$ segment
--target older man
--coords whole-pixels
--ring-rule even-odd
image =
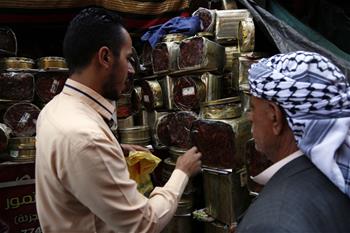
[[[341,71],[326,58],[318,54],[300,51],[287,54],[280,54],[267,59],[263,59],[249,70],[249,81],[251,89],[251,112],[252,130],[257,150],[267,155],[274,164],[253,179],[265,186],[259,196],[252,204],[239,224],[236,232],[294,232],[350,232],[350,130],[350,87]]]

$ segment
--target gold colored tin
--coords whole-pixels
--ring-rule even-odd
[[[200,7],[195,11],[193,12],[192,16],[198,16],[203,27],[203,31],[205,32],[209,32],[213,33],[215,30],[214,26],[215,28],[216,12],[215,14],[216,10],[214,9],[209,9]]]
[[[238,46],[228,46],[226,47],[225,48],[225,53],[226,57],[225,62],[226,60],[224,69],[227,71],[232,72],[236,70],[238,70],[238,58],[240,55],[240,54]]]
[[[49,56],[47,57],[42,57],[38,59],[37,64],[38,68],[41,69],[45,70],[50,69],[67,69],[67,65],[65,59],[61,57]]]
[[[169,147],[169,151],[170,157],[174,163],[175,162],[176,162],[178,157],[182,156],[187,150],[182,148],[174,147]]]
[[[149,126],[134,126],[134,127],[119,129],[117,130],[119,131],[122,143],[125,142],[135,141],[142,140],[150,140],[150,137]]]
[[[118,129],[122,129],[135,127],[134,126],[134,121],[133,116],[129,116],[129,117],[122,119],[119,118],[117,121],[118,123]]]
[[[161,87],[158,81],[156,80],[143,80],[142,91],[142,99],[145,107],[149,110],[162,107],[163,105],[163,95]],[[147,93],[144,88],[151,90],[151,93]],[[152,96],[148,95],[151,94]]]
[[[184,43],[188,43],[190,40],[200,38],[203,40],[203,53],[198,55],[197,51],[193,51],[194,55],[197,56],[201,56],[201,61],[200,63],[193,66],[185,66],[181,64],[181,50],[181,44],[180,45],[180,50],[178,58],[178,65],[180,70],[185,71],[192,71],[196,70],[198,72],[203,72],[207,71],[216,72],[222,73],[223,70],[225,65],[225,48],[219,44],[212,41],[204,37],[201,37],[196,36],[188,38],[187,38],[180,43]]]
[[[178,70],[177,59],[179,51],[179,42],[161,42],[163,43],[158,43],[154,49],[153,47],[152,54],[152,65],[153,73],[156,74],[162,74],[173,71]],[[162,69],[157,68],[155,64],[155,62],[166,62],[165,58],[157,57],[156,55],[158,51],[163,48],[167,48],[167,56],[168,62],[166,68]]]
[[[232,97],[228,98],[211,101],[206,102],[201,105],[201,116],[206,119],[230,119],[240,117],[242,113],[242,108],[241,104],[240,99],[239,97]]]
[[[0,61],[0,68],[3,70],[13,69],[18,70],[29,70],[34,68],[35,63],[33,59],[22,57],[9,57],[5,58],[2,58]]]
[[[251,16],[249,11],[245,9],[241,9],[237,10],[217,10],[216,13],[216,23],[215,38],[218,43],[223,44],[237,44],[238,42],[238,32],[239,22]]]
[[[240,50],[242,53],[251,52],[254,50],[255,40],[255,27],[252,18],[246,18],[246,19],[239,22],[238,33],[238,42]]]
[[[245,183],[242,183],[242,177],[246,176],[246,169],[239,169],[231,171],[220,169],[203,169],[203,185],[205,204],[207,211],[208,215],[225,224],[230,225],[235,222],[238,217],[245,211],[249,204],[249,193]]]
[[[162,41],[165,42],[179,42],[186,38],[187,37],[183,34],[179,33],[171,33],[173,34],[168,34],[163,37]]]
[[[14,138],[10,138],[8,143],[9,159],[12,161],[34,161],[35,159],[35,152],[36,154],[35,145],[35,137],[16,137]]]
[[[162,117],[167,115],[168,114],[170,113],[166,112],[150,111],[152,112],[147,112],[148,124],[150,126],[152,135],[153,145],[157,147],[158,148],[160,148],[164,146],[160,141],[157,134],[156,130],[159,123]]]
[[[239,89],[242,91],[249,91],[248,72],[252,64],[257,63],[263,56],[263,54],[261,53],[252,52],[250,53],[242,53],[240,58],[239,56],[239,81],[238,79]]]
[[[221,75],[216,75],[209,72],[204,72],[200,77],[200,78],[205,85],[205,89],[206,95],[205,101],[207,101],[216,100],[221,98],[221,96],[223,85],[223,76]]]
[[[167,75],[163,78],[157,81],[160,83],[162,90],[164,98],[164,105],[168,110],[172,110],[176,109],[174,102],[173,92],[174,84],[173,77],[171,77]]]
[[[248,140],[252,138],[251,131],[251,123],[245,114],[240,115],[242,116],[236,118],[230,119],[215,119],[215,120],[223,122],[230,125],[231,126],[234,133],[234,142],[236,150],[236,155],[237,167],[239,167],[243,164],[245,152],[245,146],[244,146]]]

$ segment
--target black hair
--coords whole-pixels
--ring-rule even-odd
[[[81,11],[70,23],[66,32],[63,44],[63,53],[71,74],[85,67],[90,63],[93,56],[101,47],[106,46],[111,50],[115,56],[119,57],[121,46],[125,39],[121,33],[123,28],[120,16],[115,13],[102,8],[88,8]]]

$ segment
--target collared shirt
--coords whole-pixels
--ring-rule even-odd
[[[164,187],[156,187],[148,199],[138,192],[136,183],[130,179],[125,159],[121,148],[105,121],[111,119],[116,107],[113,104],[91,89],[75,81],[68,79],[62,92],[46,105],[40,114],[37,124],[36,151],[36,200],[39,219],[43,232],[104,232],[130,233],[135,232],[159,232],[173,216],[182,193],[188,181],[188,176],[180,170],[176,169]]]
[[[281,160],[277,162],[272,165],[256,176],[251,178],[253,181],[261,185],[265,185],[275,173],[285,165],[295,159],[303,155],[303,152],[299,150],[295,152]]]

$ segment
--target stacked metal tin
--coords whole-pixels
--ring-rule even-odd
[[[132,114],[118,114],[119,131],[123,132],[126,124],[129,128],[149,125],[151,136],[150,142],[155,150],[167,151],[162,163],[163,168],[159,180],[164,184],[169,178],[175,166],[177,158],[194,145],[198,147],[203,155],[202,159],[203,167],[201,188],[190,182],[183,197],[186,200],[194,196],[197,190],[205,190],[200,194],[204,203],[200,206],[192,205],[189,212],[184,215],[177,213],[169,226],[163,232],[192,232],[179,227],[186,224],[185,217],[191,217],[191,211],[198,208],[203,208],[213,222],[206,224],[205,231],[210,233],[214,229],[234,229],[237,218],[245,209],[249,203],[249,193],[247,188],[246,157],[246,143],[251,137],[251,126],[246,114],[249,109],[248,82],[248,70],[251,65],[263,56],[254,51],[255,37],[255,31],[253,19],[249,11],[236,9],[220,10],[200,8],[193,13],[201,19],[202,31],[193,36],[187,37],[179,33],[167,35],[152,48],[149,43],[145,43],[140,58],[140,71],[135,78],[135,87],[130,101],[118,101],[133,107]],[[125,137],[121,133],[121,142],[125,141]]]
[[[38,106],[42,107],[56,95],[61,91],[68,75],[68,71],[64,59],[59,57],[44,57],[36,60],[24,57],[17,57],[17,44],[16,37],[12,30],[8,28],[0,28],[0,36],[1,40],[0,47],[0,146],[0,159],[14,161],[31,161],[35,159],[35,139],[36,121],[40,111]]]

